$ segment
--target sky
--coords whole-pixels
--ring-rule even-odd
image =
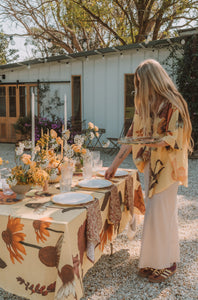
[[[11,43],[9,47],[11,49],[18,49],[19,51],[19,57],[18,61],[22,61],[27,60],[31,57],[31,47],[29,46],[24,46],[26,37],[14,36],[13,39],[15,45],[11,45]],[[19,26],[16,27],[14,24],[12,24],[8,21],[0,25],[2,25],[3,31],[6,34],[11,35],[16,33],[19,34],[23,34],[24,32],[24,30]]]

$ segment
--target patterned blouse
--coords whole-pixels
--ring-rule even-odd
[[[168,101],[164,101],[160,106],[155,117],[151,117],[151,135],[154,137],[166,142],[169,146],[161,147],[149,147],[142,145],[132,145],[134,163],[140,172],[144,171],[145,164],[149,161],[150,165],[149,192],[149,198],[153,196],[154,194],[162,192],[175,182],[177,181],[181,184],[187,187],[188,183],[188,159],[187,148],[183,141],[183,122],[178,109]],[[134,137],[143,136],[143,130],[142,121],[138,114],[135,113],[132,125],[128,131],[127,136],[132,136]]]

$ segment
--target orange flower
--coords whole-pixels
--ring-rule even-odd
[[[48,153],[50,156],[54,156],[55,154],[54,155],[54,150],[53,149],[49,149],[48,152]]]
[[[79,153],[81,152],[81,146],[73,144],[72,147],[74,151],[74,152]]]
[[[29,165],[31,164],[31,155],[27,154],[23,154],[21,158],[21,160],[22,160],[24,164]]]
[[[0,165],[2,165],[3,161],[3,160],[0,156]]]
[[[81,152],[84,156],[86,153],[87,152],[85,148],[82,148]]]
[[[37,242],[39,243],[39,240],[43,241],[42,242],[46,241],[46,237],[45,236],[49,237],[50,235],[47,229],[50,225],[52,223],[48,222],[45,222],[41,220],[35,220],[34,222],[33,220],[33,225],[36,235]]]
[[[56,130],[55,132],[52,128],[50,131],[51,138],[52,137],[54,139],[58,138],[57,137],[57,135]]]
[[[63,142],[61,138],[59,137],[57,137],[56,140],[57,144],[61,145]]]
[[[26,235],[20,231],[23,229],[24,225],[20,223],[20,218],[14,218],[9,216],[8,218],[8,222],[6,230],[2,232],[2,238],[6,244],[7,248],[10,253],[10,258],[13,264],[15,263],[14,259],[21,263],[22,260],[25,260],[19,252],[24,253],[22,254],[26,255],[26,252],[24,247],[21,243]]]

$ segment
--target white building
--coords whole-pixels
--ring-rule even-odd
[[[134,44],[101,49],[85,52],[75,53],[70,55],[66,55],[33,60],[10,64],[0,66],[0,142],[15,142],[16,137],[13,125],[17,120],[19,116],[24,116],[31,112],[31,95],[34,91],[36,102],[35,114],[51,118],[53,114],[64,119],[64,98],[67,94],[67,118],[72,118],[79,121],[93,122],[97,127],[106,129],[106,137],[119,137],[122,128],[125,120],[128,119],[127,126],[129,126],[133,113],[133,75],[139,63],[148,58],[154,58],[162,64],[168,72],[170,72],[164,62],[170,52],[170,48],[177,44],[181,45],[181,41],[184,41],[184,37],[180,37],[164,40],[152,41],[147,44]]]

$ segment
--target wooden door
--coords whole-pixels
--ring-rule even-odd
[[[134,107],[134,74],[125,74],[125,102],[124,113],[125,111],[124,120],[124,135],[126,134],[132,122],[135,108]]]
[[[75,76],[72,76],[72,121],[72,125],[73,129],[80,132],[82,128],[81,108],[81,76]]]
[[[27,85],[1,85],[0,88],[0,142],[15,143],[17,138],[15,128],[14,130],[14,125],[17,121],[19,117],[27,116],[30,112],[30,87]]]

